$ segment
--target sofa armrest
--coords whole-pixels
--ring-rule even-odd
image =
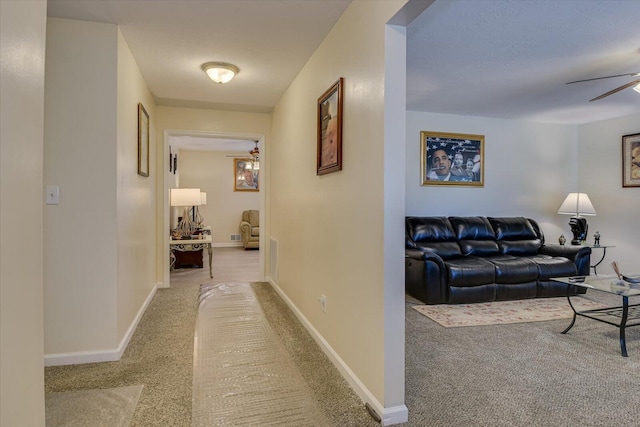
[[[590,275],[590,262],[591,248],[587,246],[575,245],[543,245],[540,249],[538,253],[553,256],[560,256],[565,257],[573,261],[576,265],[578,275]]]
[[[405,290],[412,296],[427,304],[438,304],[445,303],[447,298],[447,276],[446,267],[441,257],[432,252],[423,251],[407,248],[405,251]]]
[[[444,269],[445,267],[443,259],[438,255],[434,252],[426,251],[415,249],[405,248],[405,258],[411,258],[416,260],[429,261],[436,263],[440,268]]]

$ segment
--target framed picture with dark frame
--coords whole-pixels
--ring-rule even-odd
[[[343,90],[344,78],[341,78],[336,82],[319,97],[317,103],[317,175],[321,175],[341,170],[342,168],[342,134],[343,112]]]
[[[623,168],[622,166],[623,174],[623,187],[640,187],[640,133],[639,133],[622,136],[622,156]]]
[[[259,170],[253,169],[253,164],[252,159],[246,158],[234,158],[234,191],[259,191]]]
[[[149,116],[141,102],[138,105],[138,174],[147,177],[149,176]]]
[[[421,185],[426,186],[431,185],[484,186],[484,149],[485,139],[484,135],[425,131],[421,131],[420,135],[421,141]]]

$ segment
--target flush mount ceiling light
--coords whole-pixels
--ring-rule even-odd
[[[235,75],[239,72],[239,68],[232,64],[221,62],[209,62],[202,65],[202,70],[207,74],[210,79],[216,83],[222,84],[228,82],[233,79]]]

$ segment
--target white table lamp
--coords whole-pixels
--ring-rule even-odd
[[[190,206],[199,206],[201,203],[200,188],[176,188],[171,189],[170,198],[170,206],[184,206],[184,213],[181,220],[178,224],[177,229],[181,231],[183,236],[191,236],[194,232],[196,228],[196,224],[189,218],[188,210]]]
[[[558,210],[558,214],[573,215],[569,222],[573,236],[572,245],[578,245],[585,241],[588,231],[588,225],[584,216],[595,216],[596,212],[594,207],[586,193],[570,193],[568,195]]]

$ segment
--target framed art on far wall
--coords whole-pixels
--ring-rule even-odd
[[[141,102],[138,105],[138,174],[147,177],[149,176],[149,116]]]
[[[343,84],[344,80],[342,77],[323,93],[317,102],[317,175],[321,175],[337,171],[342,169],[342,130],[343,108]]]
[[[234,191],[259,191],[259,169],[253,169],[253,162],[250,158],[242,159],[236,158],[234,161]]]
[[[483,135],[421,131],[421,185],[451,185],[484,187],[484,147],[485,139]]]
[[[640,133],[625,135],[622,138],[623,168],[623,187],[640,187]]]

